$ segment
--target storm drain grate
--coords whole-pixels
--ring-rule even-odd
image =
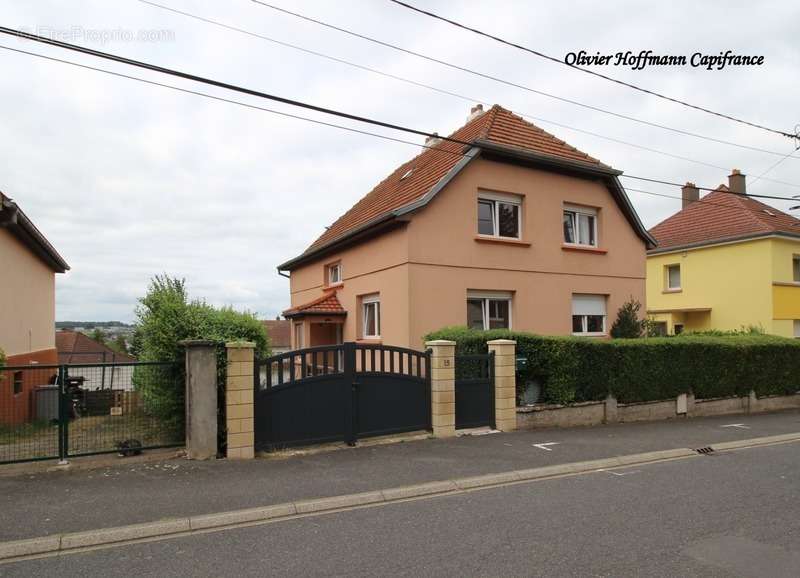
[[[709,446],[708,446],[700,448],[694,450],[699,454],[701,454],[705,455],[710,454],[714,452],[713,448]]]

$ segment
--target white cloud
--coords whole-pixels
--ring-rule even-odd
[[[164,272],[187,278],[192,295],[273,316],[289,305],[288,282],[276,273],[276,265],[298,254],[354,202],[418,149],[0,50],[4,81],[0,85],[4,113],[0,143],[0,189],[16,199],[74,268],[58,281],[58,319],[132,319],[135,302],[153,274]],[[694,69],[603,70],[617,77],[744,118],[787,129],[797,124],[794,65],[800,55],[794,29],[800,10],[794,2],[777,3],[755,15],[749,2],[715,4],[690,2],[650,5],[645,11],[638,2],[636,3],[431,2],[431,9],[563,58],[568,51],[608,52],[649,49],[662,53],[720,52],[765,55],[765,66],[708,72]],[[469,109],[467,102],[231,32],[129,0],[112,3],[88,0],[64,5],[54,0],[1,6],[0,15],[7,26],[172,31],[175,39],[161,42],[113,42],[92,47],[351,112],[442,133],[461,125]],[[284,6],[450,61],[549,92],[687,130],[788,153],[791,141],[649,97],[478,37],[381,1],[354,0],[332,3],[317,0]],[[218,3],[163,0],[166,4],[389,72],[555,121],[755,175],[769,167],[777,157],[694,139],[617,119],[443,67],[243,2]],[[658,155],[542,123],[544,129],[627,173],[713,185],[723,182],[728,172]],[[349,122],[52,49],[2,37],[0,43],[271,108],[363,128]],[[631,192],[632,201],[649,227],[678,209],[678,201]],[[786,160],[769,177],[800,183],[799,160]],[[751,190],[790,197],[797,189],[761,181]],[[676,196],[677,189],[648,184],[638,187]]]

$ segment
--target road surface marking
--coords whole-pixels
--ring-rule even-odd
[[[744,424],[740,423],[735,423],[737,424],[729,424],[723,425],[720,427],[727,428],[734,427],[744,429],[750,429],[750,427]]]
[[[547,443],[536,444],[532,444],[532,446],[547,451],[552,451],[552,448],[546,446],[560,445],[559,444],[559,442],[545,442]]]

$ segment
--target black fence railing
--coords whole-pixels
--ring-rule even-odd
[[[184,385],[180,365],[172,362],[137,362],[129,363],[7,366],[0,369],[0,463],[53,459],[65,459],[75,456],[119,452],[125,454],[135,454],[145,449],[183,445],[184,439],[184,412],[183,397]]]

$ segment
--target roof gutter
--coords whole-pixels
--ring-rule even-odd
[[[800,239],[800,232],[796,233],[785,231],[770,231],[766,232],[752,233],[728,237],[711,240],[652,249],[647,252],[648,255],[659,255],[696,249],[737,243],[752,240],[774,237],[786,237],[793,240]]]
[[[352,242],[357,238],[369,234],[380,227],[388,226],[393,221],[426,205],[470,162],[480,154],[480,148],[472,147],[465,152],[463,158],[430,189],[425,195],[410,203],[375,218],[348,232],[344,235],[334,239],[312,251],[303,254],[278,266],[278,273],[284,276],[281,272],[290,270],[302,264],[315,259],[336,248],[346,242]]]
[[[645,228],[618,179],[624,172],[605,165],[556,157],[500,144],[482,139],[478,139],[464,149],[463,158],[446,173],[425,195],[410,203],[379,216],[313,250],[303,254],[278,266],[278,272],[286,271],[318,258],[342,245],[367,235],[397,218],[417,210],[425,206],[458,174],[473,160],[479,156],[488,158],[495,157],[528,165],[534,165],[568,173],[599,178],[603,179],[631,224],[650,250],[658,244]]]
[[[0,192],[0,228],[5,228],[51,268],[58,273],[63,273],[71,268],[56,250],[19,207],[17,204]]]

